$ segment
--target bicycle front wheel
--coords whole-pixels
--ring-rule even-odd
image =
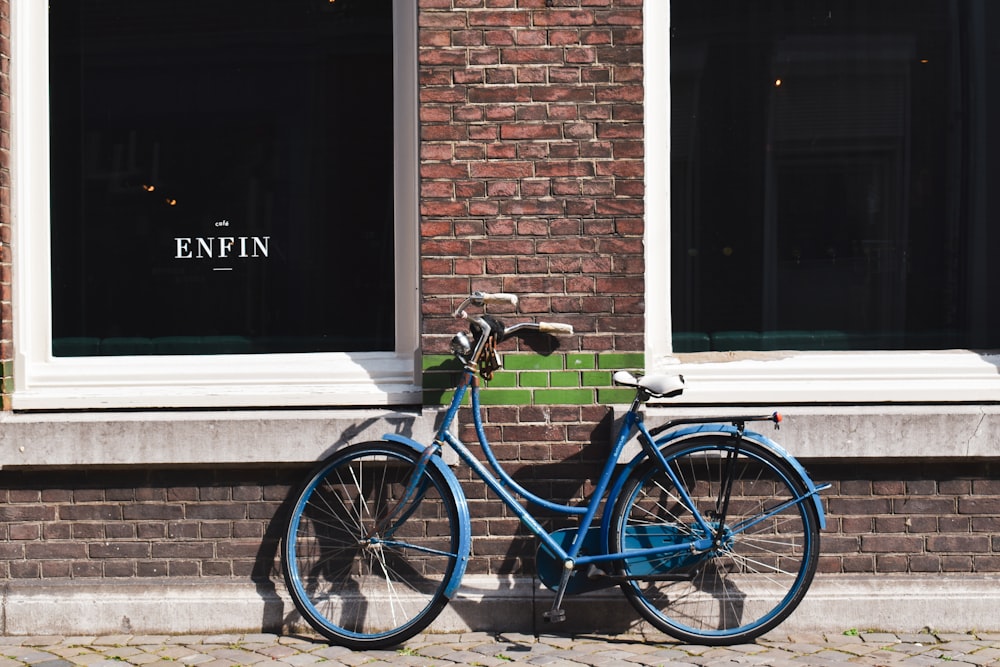
[[[324,461],[309,475],[295,500],[283,541],[282,564],[286,585],[298,611],[315,630],[334,643],[357,649],[373,649],[394,646],[414,636],[431,623],[447,603],[446,590],[460,557],[460,522],[456,498],[440,470],[432,465],[419,465],[420,452],[393,442],[370,442],[345,448]]]
[[[709,435],[670,445],[664,450],[669,472],[649,460],[632,472],[614,506],[610,547],[616,552],[684,545],[700,539],[718,537],[712,549],[693,554],[689,548],[651,556],[626,557],[621,563],[622,589],[638,612],[655,627],[684,642],[708,645],[727,645],[750,641],[782,623],[801,601],[814,577],[819,551],[819,520],[815,505],[793,467],[769,449],[749,440]],[[709,532],[694,519],[692,504],[709,525]]]

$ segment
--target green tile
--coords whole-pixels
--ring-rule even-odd
[[[459,375],[454,373],[424,373],[422,377],[422,385],[424,389],[445,389],[454,388],[457,384],[459,380]]]
[[[587,389],[540,389],[533,392],[534,403],[540,405],[557,405],[561,404],[572,405],[589,405],[594,403],[594,394],[593,390]]]
[[[559,355],[544,356],[536,354],[509,354],[503,356],[503,367],[509,370],[563,370],[563,357]]]
[[[556,387],[565,388],[569,387],[576,388],[580,386],[580,373],[569,371],[563,371],[561,372],[554,372],[550,374],[549,382],[551,387],[556,388]]]
[[[0,385],[0,390],[4,394],[11,394],[14,390],[13,365],[12,361],[6,360],[0,363],[0,377],[2,377],[2,385]]]
[[[612,388],[601,388],[597,390],[598,398],[598,403],[602,405],[619,404],[630,404],[634,399],[636,394],[635,390],[622,388]]]
[[[424,371],[435,370],[445,370],[452,371],[461,369],[461,364],[453,355],[424,355],[422,358],[422,368]]]
[[[531,390],[501,389],[503,390],[483,391],[480,394],[480,403],[483,405],[531,405]]]
[[[615,370],[626,369],[642,369],[644,366],[644,353],[603,353],[598,355],[598,368]]]
[[[570,370],[588,370],[596,368],[595,354],[572,353],[566,356],[566,368]]]
[[[444,391],[424,390],[423,395],[423,405],[448,405],[453,398],[455,393],[454,390],[448,391]]]
[[[486,386],[490,388],[512,388],[517,386],[517,380],[518,374],[513,372],[496,372],[492,379],[486,382]]]
[[[518,385],[522,387],[537,388],[544,388],[549,386],[549,374],[544,372],[521,372],[519,375]]]
[[[609,371],[584,371],[582,374],[582,382],[583,386],[610,387],[612,384],[612,373]]]

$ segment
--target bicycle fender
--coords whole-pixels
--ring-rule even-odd
[[[826,528],[825,512],[819,492],[829,485],[819,487],[815,484],[801,464],[779,444],[762,434],[748,430],[743,432],[743,437],[768,449],[777,456],[787,461],[796,473],[816,507],[820,530]],[[656,440],[655,445],[659,448],[684,440],[704,435],[722,435],[730,437],[739,433],[735,427],[727,424],[712,423],[693,425],[675,430]],[[610,497],[617,497],[630,473],[648,456],[642,451],[628,463],[617,479],[617,483],[611,491]]]
[[[450,601],[461,582],[470,557],[471,547],[471,521],[466,498],[454,473],[444,462],[440,456],[431,456],[426,460],[441,473],[456,501],[459,529],[458,559],[454,570],[444,590],[444,594]],[[409,447],[415,451],[422,454],[428,449],[427,445],[398,434],[385,434],[382,439]]]

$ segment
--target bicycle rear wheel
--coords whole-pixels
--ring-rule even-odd
[[[287,587],[298,611],[314,629],[332,642],[355,649],[385,648],[406,641],[429,625],[449,601],[445,592],[460,556],[460,524],[456,498],[440,470],[432,465],[418,466],[420,453],[403,445],[385,441],[359,444],[337,452],[312,471],[296,497],[282,544],[282,567]]]
[[[779,625],[802,600],[814,576],[819,553],[819,520],[813,499],[805,496],[805,487],[793,467],[766,447],[750,441],[719,435],[699,437],[668,446],[664,452],[672,476],[653,462],[646,462],[633,472],[614,505],[610,548],[616,552],[681,544],[708,537],[683,499],[682,489],[714,530],[722,527],[722,539],[709,551],[694,555],[687,549],[669,554],[627,558],[619,564],[626,579],[621,585],[626,596],[643,617],[659,629],[685,642],[709,645],[727,645],[750,641]]]

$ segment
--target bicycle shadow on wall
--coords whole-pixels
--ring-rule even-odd
[[[261,630],[268,632],[280,632],[297,624],[299,616],[294,609],[286,613],[284,600],[275,583],[275,579],[281,581],[282,577],[279,552],[282,539],[296,498],[308,471],[339,449],[370,438],[366,433],[377,425],[382,427],[381,433],[391,432],[408,437],[413,437],[416,415],[374,417],[345,429],[338,440],[327,448],[316,461],[292,469],[280,476],[279,482],[287,486],[288,490],[281,503],[268,521],[256,555],[251,577],[257,592],[264,604],[261,619]]]
[[[509,536],[510,544],[496,570],[502,589],[516,600],[525,600],[523,609],[515,610],[514,615],[522,624],[529,621],[531,634],[594,632],[611,635],[624,634],[631,630],[638,618],[613,589],[613,585],[599,586],[583,583],[584,592],[574,593],[578,585],[571,584],[563,605],[567,613],[566,623],[550,624],[544,620],[543,614],[551,609],[556,593],[551,587],[557,583],[560,572],[559,564],[550,555],[547,566],[542,560],[546,557],[539,552],[541,541],[519,521],[516,531]],[[552,502],[585,506],[588,499],[588,482],[599,471],[604,460],[595,459],[609,450],[608,436],[613,416],[610,412],[593,431],[589,442],[580,445],[578,451],[560,460],[525,463],[511,474],[515,481],[529,491]],[[533,514],[550,534],[559,531],[575,534],[579,519],[531,506]],[[573,576],[577,581],[587,576],[581,570]],[[522,596],[516,589],[530,587]],[[460,613],[462,605],[456,604],[456,611]],[[473,559],[477,557],[474,540]],[[612,589],[609,597],[603,589]]]

